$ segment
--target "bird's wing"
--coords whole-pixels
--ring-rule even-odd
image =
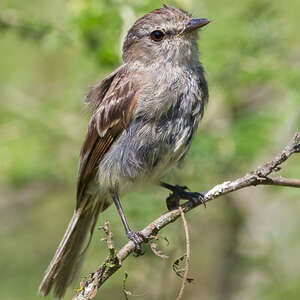
[[[131,121],[135,111],[137,100],[136,90],[126,71],[126,67],[122,67],[107,77],[92,89],[86,98],[86,102],[91,103],[94,111],[90,121],[85,139],[81,149],[78,173],[77,192],[77,206],[78,208],[83,197],[88,184],[94,177],[97,171],[97,166],[105,154]]]

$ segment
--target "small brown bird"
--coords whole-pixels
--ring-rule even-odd
[[[121,66],[94,87],[86,97],[86,102],[91,105],[93,112],[81,151],[79,164],[76,208],[63,238],[47,270],[39,289],[43,295],[47,295],[54,286],[54,296],[62,298],[66,289],[77,273],[91,238],[99,213],[114,202],[120,215],[127,235],[135,244],[137,253],[141,253],[141,243],[144,239],[141,233],[132,231],[127,223],[118,197],[136,185],[151,181],[178,192],[185,193],[184,190],[159,182],[166,171],[183,159],[190,145],[198,124],[203,114],[204,107],[208,99],[208,91],[203,69],[198,58],[198,29],[210,23],[207,19],[193,19],[185,11],[165,5],[139,18],[129,31],[123,45],[123,62]],[[86,246],[84,242],[89,232],[90,236]]]

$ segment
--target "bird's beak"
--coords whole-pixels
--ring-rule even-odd
[[[200,28],[210,23],[209,19],[201,18],[199,19],[190,19],[186,27],[185,28],[182,33],[191,32]]]

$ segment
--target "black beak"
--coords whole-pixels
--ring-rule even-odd
[[[210,23],[209,19],[201,18],[199,19],[190,19],[186,27],[183,31],[183,33],[187,32],[191,32],[200,28]]]

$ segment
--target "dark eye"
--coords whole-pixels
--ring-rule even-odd
[[[163,39],[164,35],[164,33],[163,32],[159,30],[157,30],[153,31],[150,35],[151,39],[157,42],[161,41]]]

